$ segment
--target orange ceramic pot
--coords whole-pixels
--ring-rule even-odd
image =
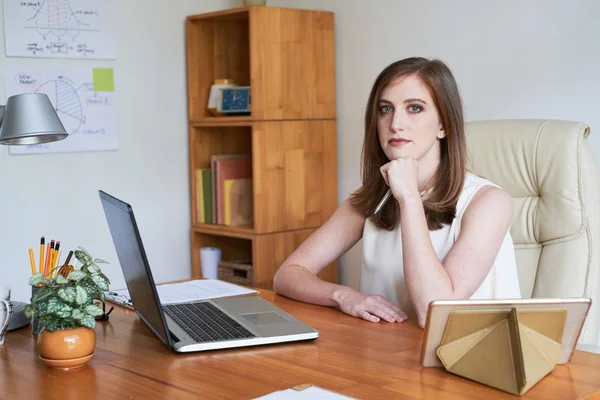
[[[74,329],[60,330],[52,332],[43,330],[39,337],[39,351],[42,358],[54,360],[66,360],[79,359],[90,355],[93,353],[96,343],[96,333],[94,329],[79,327]]]

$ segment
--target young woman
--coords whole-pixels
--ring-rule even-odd
[[[283,263],[274,278],[274,288],[277,293],[305,302],[337,307],[344,313],[370,321],[402,322],[410,316],[416,317],[420,327],[424,326],[429,302],[438,299],[500,298],[520,298],[520,293],[512,240],[509,231],[512,216],[511,199],[507,193],[492,183],[466,171],[466,151],[462,105],[456,82],[451,72],[442,61],[419,58],[409,58],[391,64],[380,73],[371,90],[365,114],[365,131],[362,155],[362,186],[346,199],[329,220],[312,235]],[[363,259],[360,291],[321,280],[315,275],[363,238]],[[392,195],[378,213],[374,213],[378,204],[389,188]]]

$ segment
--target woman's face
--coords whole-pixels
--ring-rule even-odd
[[[434,162],[439,160],[440,149],[439,140],[446,136],[442,128],[438,112],[428,89],[416,75],[410,75],[396,79],[382,91],[378,104],[378,119],[377,123],[379,142],[388,159],[393,160],[400,158],[409,158],[425,162],[429,160]]]

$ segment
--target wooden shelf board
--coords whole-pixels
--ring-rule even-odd
[[[240,20],[249,19],[248,14],[251,6],[246,7],[241,7],[224,10],[201,14],[187,16],[187,20],[192,21],[199,20],[214,19],[235,20],[239,19]]]
[[[189,120],[191,126],[230,126],[251,126],[255,120],[250,116],[243,117],[208,117]]]
[[[314,118],[309,120],[301,119],[256,119],[249,117],[208,117],[188,120],[191,127],[197,127],[226,126],[251,126],[255,123],[276,122],[309,121],[337,121],[336,118]]]
[[[195,224],[192,226],[192,230],[197,233],[213,234],[216,235],[234,237],[249,239],[256,235],[254,231],[253,227],[249,226],[238,227],[221,225],[211,224]]]

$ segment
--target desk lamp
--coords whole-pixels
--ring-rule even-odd
[[[9,145],[20,145],[39,144],[62,140],[68,136],[47,95],[40,93],[14,95],[8,98],[6,106],[0,106],[0,144]],[[9,326],[9,330],[17,329],[28,325],[29,321],[24,313],[25,303],[13,301],[13,314]]]
[[[6,106],[0,106],[0,144],[9,145],[22,145],[39,144],[62,140],[68,136],[55,110],[46,94],[40,93],[23,94],[15,95],[8,98]]]

